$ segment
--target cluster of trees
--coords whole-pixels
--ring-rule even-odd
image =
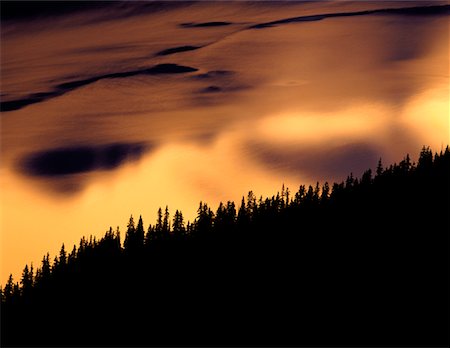
[[[110,228],[101,239],[84,238],[68,253],[63,245],[52,263],[48,254],[43,257],[40,268],[26,265],[19,284],[10,276],[1,294],[2,310],[2,345],[176,345],[348,345],[424,345],[448,343],[448,263],[450,151],[448,147],[437,155],[424,146],[416,165],[407,155],[400,163],[384,168],[380,160],[374,174],[369,168],[359,179],[350,174],[344,182],[300,187],[293,195],[287,187],[270,198],[256,197],[251,190],[238,206],[233,202],[221,203],[215,212],[205,203],[200,203],[196,220],[186,223],[181,212],[177,210],[171,219],[168,208],[158,210],[157,222],[146,229],[141,216],[137,224],[131,216],[122,245],[120,231]]]

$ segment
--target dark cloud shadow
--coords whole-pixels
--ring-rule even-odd
[[[11,101],[0,101],[0,111],[4,112],[17,110],[29,105],[45,101],[46,100],[57,97],[76,89],[96,82],[105,79],[111,79],[124,78],[142,75],[178,74],[199,71],[195,68],[174,64],[160,64],[149,68],[133,70],[131,71],[112,73],[95,76],[85,79],[75,80],[57,85],[54,87],[53,91],[48,92],[31,94],[25,98]]]
[[[228,26],[234,23],[223,21],[212,21],[212,22],[192,23],[184,23],[180,24],[181,27],[188,28],[202,28],[213,27]]]
[[[337,146],[330,148],[323,148],[306,146],[304,147],[272,147],[266,144],[260,144],[254,143],[249,146],[250,155],[258,160],[270,169],[277,171],[286,171],[291,173],[310,177],[322,181],[326,180],[331,181],[338,180],[342,180],[351,172],[355,175],[360,176],[366,169],[375,167],[382,152],[376,146],[365,143],[359,142]]]
[[[165,49],[155,54],[158,56],[163,56],[170,55],[178,53],[196,50],[201,48],[204,46],[195,46],[185,45],[187,46],[182,46],[171,48]]]
[[[73,196],[81,192],[86,186],[89,181],[88,178],[77,176],[78,177],[65,176],[63,177],[53,177],[50,179],[44,180],[40,180],[37,184],[40,188],[48,193],[61,197],[66,197]],[[35,182],[32,183],[35,184]]]
[[[113,143],[99,146],[88,145],[59,148],[38,152],[27,155],[19,161],[18,169],[23,173],[29,176],[38,177],[58,177],[91,172],[99,170],[112,170],[117,168],[127,162],[139,160],[143,154],[151,150],[152,146],[147,143]]]
[[[380,14],[385,15],[408,15],[412,16],[435,15],[446,15],[450,14],[450,5],[438,5],[434,6],[423,6],[403,8],[397,8],[381,9],[351,12],[332,13],[293,17],[274,21],[262,23],[250,26],[248,29],[262,29],[291,23],[302,22],[318,21],[329,18],[348,17]]]

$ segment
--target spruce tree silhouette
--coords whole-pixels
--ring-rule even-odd
[[[184,225],[184,221],[182,213],[177,210],[176,211],[173,220],[173,237],[178,240],[184,238],[186,230]]]
[[[21,286],[21,293],[24,298],[28,298],[31,294],[32,289],[34,281],[34,275],[33,268],[32,264],[30,269],[29,269],[27,264],[24,269],[22,274],[22,278],[20,282]]]
[[[124,249],[130,252],[134,251],[136,248],[136,230],[134,220],[132,215],[131,214],[127,227],[127,231],[125,236],[124,245]]]
[[[163,222],[162,227],[162,235],[164,239],[168,239],[169,238],[170,228],[170,217],[169,213],[168,206],[166,206],[164,214]]]
[[[138,251],[138,252],[143,248],[144,244],[144,227],[143,223],[142,216],[140,216],[137,227],[136,228],[134,236],[135,242],[134,240],[135,247]]]
[[[3,290],[2,295],[2,302],[9,303],[11,302],[13,295],[14,286],[14,282],[12,274],[11,273],[6,284]]]

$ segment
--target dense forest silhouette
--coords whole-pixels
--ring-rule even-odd
[[[168,208],[159,209],[156,223],[146,228],[142,219],[130,218],[122,241],[121,231],[111,229],[100,239],[83,237],[70,251],[62,245],[59,255],[52,260],[45,254],[39,267],[25,266],[20,282],[10,277],[1,294],[1,346],[309,346],[326,345],[427,346],[448,346],[449,265],[450,151],[448,147],[436,155],[427,147],[423,148],[416,164],[407,155],[400,163],[384,168],[381,159],[374,173],[369,168],[359,179],[350,174],[344,182],[300,187],[296,193],[284,188],[272,198],[257,198],[251,191],[239,204],[224,202],[214,211],[205,203],[200,203],[195,221],[186,223],[180,210],[170,216]]]

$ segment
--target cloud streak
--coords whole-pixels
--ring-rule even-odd
[[[294,17],[273,21],[258,24],[250,26],[248,29],[261,29],[273,27],[286,24],[302,22],[318,21],[323,20],[328,18],[347,17],[371,15],[383,14],[384,15],[435,15],[448,15],[450,12],[450,5],[442,5],[438,6],[426,6],[403,8],[397,8],[381,9],[351,12],[332,13],[302,16]]]
[[[182,46],[170,48],[160,51],[155,55],[160,56],[172,55],[172,54],[184,52],[196,50],[201,48],[201,46],[196,46],[184,45],[186,46]]]
[[[95,76],[85,79],[75,80],[58,85],[54,87],[53,91],[48,92],[31,94],[25,98],[9,101],[4,101],[0,102],[0,111],[5,112],[17,110],[32,104],[39,103],[62,95],[71,91],[104,79],[111,79],[126,78],[141,75],[179,74],[199,71],[195,68],[174,64],[160,64],[149,68],[133,70],[131,71],[112,73]]]
[[[221,21],[215,21],[211,22],[193,23],[183,23],[180,25],[181,27],[190,28],[202,28],[217,27],[228,26],[232,24],[231,22]]]

